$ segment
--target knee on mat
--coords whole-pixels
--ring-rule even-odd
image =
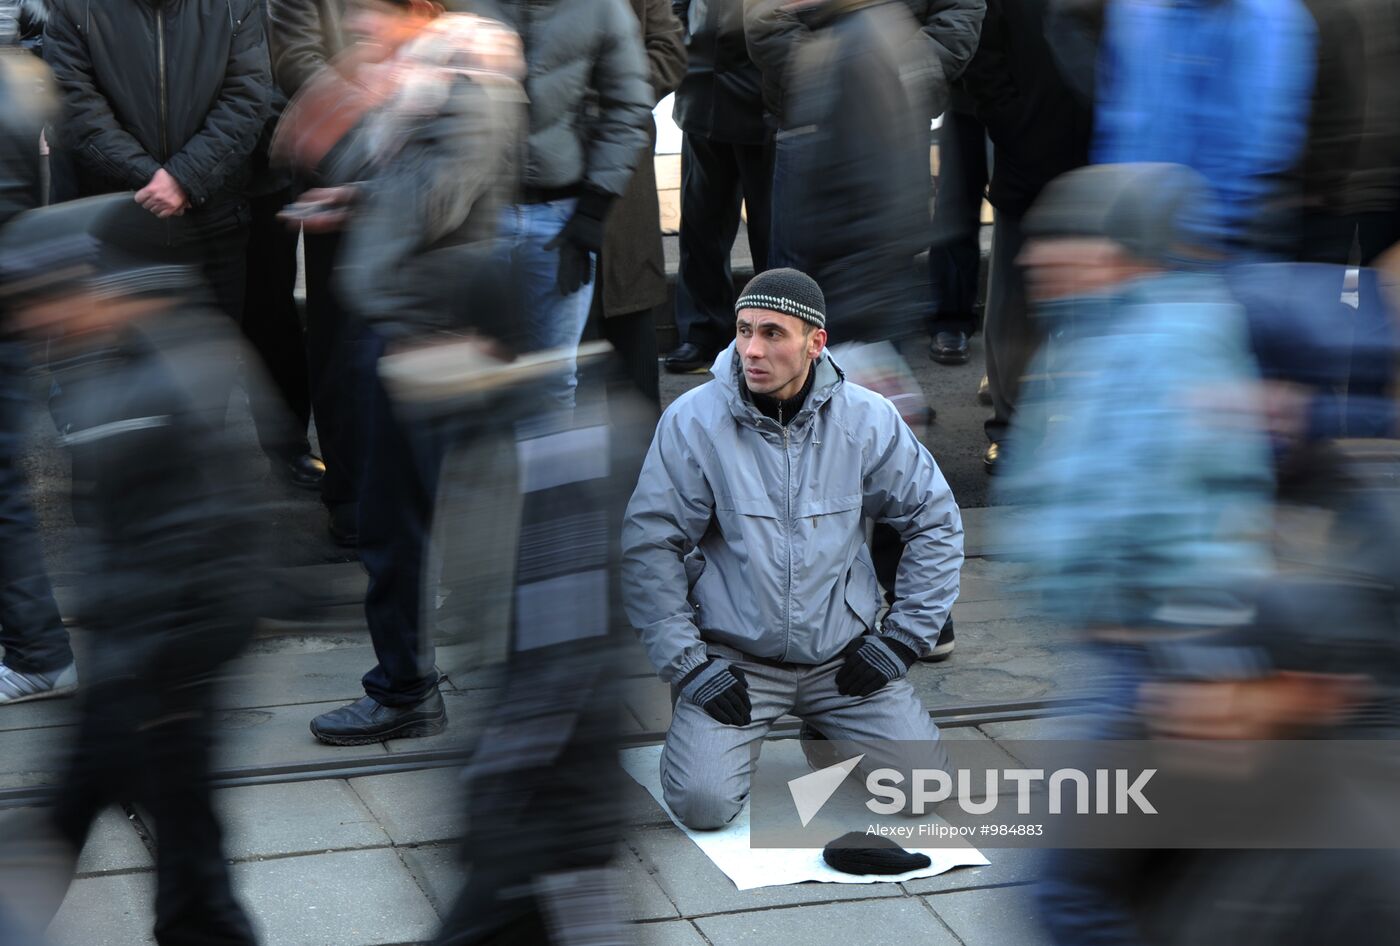
[[[716,830],[726,827],[742,810],[744,799],[735,799],[713,788],[694,786],[681,790],[673,790],[669,787],[664,791],[667,805],[686,827],[692,830]]]

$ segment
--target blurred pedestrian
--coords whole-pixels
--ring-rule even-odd
[[[933,306],[927,323],[931,340],[928,354],[935,363],[949,365],[965,364],[969,359],[969,338],[977,329],[981,263],[982,210],[986,196],[989,168],[987,131],[975,113],[975,103],[962,85],[954,88],[938,134],[939,163],[933,220],[934,235],[928,250],[928,267]]]
[[[284,214],[309,230],[342,230],[336,287],[366,331],[356,350],[355,384],[365,392],[363,423],[365,458],[358,522],[360,558],[370,576],[365,611],[378,663],[364,676],[365,698],[314,718],[310,727],[316,738],[331,745],[354,745],[436,734],[448,721],[422,609],[425,550],[442,459],[457,431],[439,425],[418,423],[395,412],[378,371],[383,355],[475,331],[510,340],[516,328],[502,288],[511,275],[496,264],[498,219],[515,183],[524,122],[523,61],[517,35],[499,22],[468,14],[447,14],[424,0],[393,3],[365,0],[347,11],[347,29],[358,40],[335,68],[321,71],[299,94],[285,113],[273,150],[326,185],[307,192]]]
[[[352,371],[359,329],[348,308],[338,296],[332,276],[340,244],[340,234],[337,230],[302,231],[305,296],[305,347],[310,401],[325,471],[320,483],[322,502],[327,507],[329,533],[339,546],[353,547],[358,540],[357,482],[362,478],[364,461],[357,408],[359,402]],[[343,26],[347,0],[268,0],[268,33],[273,79],[283,95],[290,98],[348,46]],[[294,177],[291,187],[293,197],[309,183]]]
[[[592,306],[592,318],[601,336],[612,344],[644,396],[660,408],[655,309],[667,300],[666,274],[654,157],[656,132],[654,119],[648,118],[649,140],[638,158],[635,172],[606,219]],[[667,0],[631,0],[632,10],[641,26],[653,106],[678,87],[685,70],[686,56],[680,24]]]
[[[689,66],[675,98],[674,118],[683,133],[681,161],[681,212],[675,316],[679,345],[666,356],[665,369],[676,374],[707,370],[732,333],[732,312],[735,290],[730,260],[743,206],[754,273],[765,271],[771,223],[769,198],[772,173],[772,131],[764,117],[759,69],[750,59],[744,40],[742,0],[688,1],[674,5],[686,29]]]
[[[7,309],[0,301],[0,646],[4,653],[0,668],[0,705],[65,695],[75,690],[77,679],[71,646],[46,573],[23,464],[24,440],[29,404],[28,360],[25,346],[11,336]],[[42,175],[39,134],[57,103],[49,71],[32,55],[8,44],[0,47],[0,226],[41,203]]]
[[[270,82],[262,0],[172,0],[158,4],[129,0],[98,4],[53,0],[45,30],[45,58],[55,73],[64,104],[55,147],[73,164],[74,180],[55,183],[54,202],[81,196],[135,190],[137,202],[158,218],[187,215],[183,238],[197,245],[206,281],[218,307],[236,321],[242,317],[250,211],[246,194],[251,156],[268,113]]]
[[[519,199],[501,213],[500,256],[521,277],[525,322],[532,349],[575,349],[584,333],[593,295],[590,286],[604,241],[604,223],[615,202],[625,193],[640,160],[646,156],[654,92],[636,17],[623,0],[499,0],[499,15],[521,36],[528,71],[524,82],[529,101],[529,131]],[[561,405],[573,404],[577,378],[568,367],[550,385]]]
[[[81,597],[75,617],[93,635],[71,760],[51,806],[0,833],[0,869],[36,852],[51,851],[59,869],[55,887],[16,899],[13,876],[0,885],[0,941],[33,943],[57,909],[94,820],[108,804],[134,803],[148,811],[157,837],[155,941],[163,946],[200,943],[252,944],[252,924],[233,895],[210,790],[212,723],[222,669],[247,643],[267,592],[264,551],[255,531],[258,508],[241,452],[223,423],[229,380],[242,348],[232,324],[202,306],[197,252],[181,264],[166,243],[188,220],[160,221],[122,192],[29,212],[5,228],[0,249],[3,286],[15,329],[44,346],[50,370],[63,388],[63,443],[71,457],[75,520],[83,527],[79,563]],[[32,929],[14,928],[33,916]],[[44,874],[18,880],[33,884]]]

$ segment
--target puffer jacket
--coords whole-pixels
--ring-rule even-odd
[[[652,92],[639,24],[626,0],[502,0],[497,4],[474,4],[482,14],[498,19],[515,29],[522,39],[528,71],[525,86],[530,101],[528,151],[522,185],[539,192],[583,188],[614,197],[621,197],[650,139]]]
[[[45,55],[61,88],[64,110],[58,143],[75,158],[77,194],[60,195],[68,197],[141,189],[162,166],[177,180],[196,209],[215,203],[245,186],[250,158],[267,118],[271,89],[262,0],[54,0],[46,30]]]
[[[828,352],[815,364],[816,376],[804,407],[786,428],[760,413],[741,393],[740,362],[732,343],[714,362],[714,380],[679,397],[663,415],[626,514],[623,530],[623,595],[628,614],[662,679],[673,683],[706,659],[706,641],[719,642],[755,657],[813,666],[834,658],[851,639],[876,630],[882,599],[864,534],[867,521],[891,523],[906,544],[895,587],[896,598],[879,631],[924,654],[932,647],[957,595],[963,553],[960,511],[938,466],[888,400],[847,380]]]

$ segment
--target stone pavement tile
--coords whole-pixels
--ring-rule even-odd
[[[351,779],[349,783],[395,844],[419,844],[459,839],[464,827],[466,790],[460,778],[460,767],[452,766]]]
[[[991,863],[983,866],[957,868],[936,876],[904,882],[901,886],[910,894],[929,894],[949,891],[1029,883],[1039,879],[1045,851],[1013,848],[998,849],[978,846]]]
[[[235,887],[252,916],[261,946],[373,946],[430,940],[439,926],[437,914],[397,855],[391,848],[322,854],[241,863],[232,868]]]
[[[620,801],[624,823],[631,826],[654,825],[670,826],[673,822],[651,794],[629,776],[621,780]]]
[[[215,718],[216,732],[219,738],[214,758],[215,770],[225,771],[254,767],[382,756],[387,751],[379,744],[356,747],[334,747],[319,743],[309,731],[309,722],[314,716],[343,705],[343,701],[253,709],[230,709],[219,711]]]
[[[987,559],[968,559],[961,576],[958,604],[966,604],[988,602],[1007,599],[1020,600],[1028,599],[1034,600],[1036,596],[1023,575],[1004,577],[977,577],[968,566],[974,563],[987,562]]]
[[[400,848],[398,853],[417,883],[440,916],[445,916],[459,893],[466,878],[466,866],[461,862],[459,846],[455,844],[442,844]]]
[[[799,944],[810,946],[900,946],[917,943],[921,946],[958,946],[958,940],[915,898],[818,905],[697,918],[694,923],[713,946],[737,946],[741,944]]]
[[[319,780],[315,781],[234,787],[214,792],[215,805],[223,820],[226,856],[235,859],[327,851],[333,849],[362,848],[389,846],[390,838],[348,783],[342,780]]]
[[[768,887],[739,891],[728,877],[678,828],[648,828],[634,831],[627,838],[628,843],[639,855],[665,893],[685,917],[782,905],[900,896],[902,892],[897,884],[844,884],[810,883]]]
[[[1085,714],[1061,715],[983,724],[977,728],[996,741],[1024,741],[1085,738],[1096,717]]]
[[[655,923],[637,923],[632,928],[636,946],[705,946],[704,942],[691,924],[685,921],[667,921]]]
[[[375,663],[373,650],[367,644],[365,635],[324,637],[284,635],[257,640],[253,646],[269,650],[242,657],[229,667],[227,684],[221,694],[220,705],[224,707],[257,707],[329,701],[350,702],[364,695],[360,677]]]
[[[624,845],[615,860],[615,866],[619,869],[620,881],[628,907],[628,918],[639,921],[658,920],[679,917],[677,908],[661,888],[656,879],[631,849]]]
[[[74,880],[48,932],[48,946],[154,946],[154,900],[155,882],[153,873],[102,876]]]
[[[39,729],[23,729],[0,734],[0,788],[16,788],[51,784],[57,780],[64,767],[70,743],[76,733],[73,727],[52,727]]]
[[[960,596],[953,609],[960,645],[964,627],[971,624],[1020,619],[1031,617],[1043,617],[1043,608],[1037,599],[1008,594],[1003,591],[984,600],[973,600]]]
[[[106,808],[94,822],[78,862],[77,871],[78,875],[97,874],[120,870],[153,868],[153,858],[125,812],[118,806],[113,805]]]
[[[71,726],[77,723],[77,700],[70,698],[57,698],[5,706],[0,715],[0,732],[7,732],[48,727]]]
[[[994,765],[998,767],[1016,767],[1019,763],[976,727],[968,726],[940,727],[940,737],[952,743],[948,749],[955,767]]]
[[[654,676],[649,679],[643,678],[630,678],[623,683],[623,697],[625,705],[638,720],[643,731],[664,733],[669,726],[672,714],[672,705],[669,686]]]
[[[938,915],[957,935],[965,946],[1050,946],[1051,940],[1039,922],[1033,898],[1033,888],[1028,886],[1013,886],[984,890],[971,890],[934,895],[923,898]]]
[[[442,733],[429,737],[392,740],[384,744],[387,752],[413,752],[435,750],[464,750],[473,742],[473,736],[489,713],[498,704],[499,696],[493,690],[478,690],[460,691],[444,690],[442,694],[448,716],[448,724]]]

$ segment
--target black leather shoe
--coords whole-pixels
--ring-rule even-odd
[[[1001,445],[997,443],[991,443],[985,451],[983,459],[984,468],[989,475],[996,475],[1003,460],[1004,451]]]
[[[447,716],[441,695],[436,687],[418,704],[401,707],[384,706],[368,696],[314,718],[309,725],[312,733],[320,742],[337,746],[353,746],[377,743],[392,739],[426,737],[441,732],[446,726]]]
[[[664,362],[666,371],[670,373],[697,373],[708,370],[713,363],[715,357],[714,353],[708,353],[692,343],[684,343],[667,355]]]
[[[291,484],[306,489],[319,489],[326,470],[324,462],[320,458],[308,453],[301,455],[284,465]]]
[[[957,365],[966,364],[969,359],[969,342],[967,334],[961,331],[947,331],[936,333],[930,345],[929,354],[931,359],[937,363],[947,365]]]
[[[918,659],[924,663],[938,663],[946,660],[951,656],[955,646],[954,627],[954,622],[950,615],[941,630],[935,645],[930,653]]]
[[[358,513],[357,504],[352,501],[335,505],[329,509],[328,524],[328,531],[336,545],[343,548],[354,548],[358,546]]]

